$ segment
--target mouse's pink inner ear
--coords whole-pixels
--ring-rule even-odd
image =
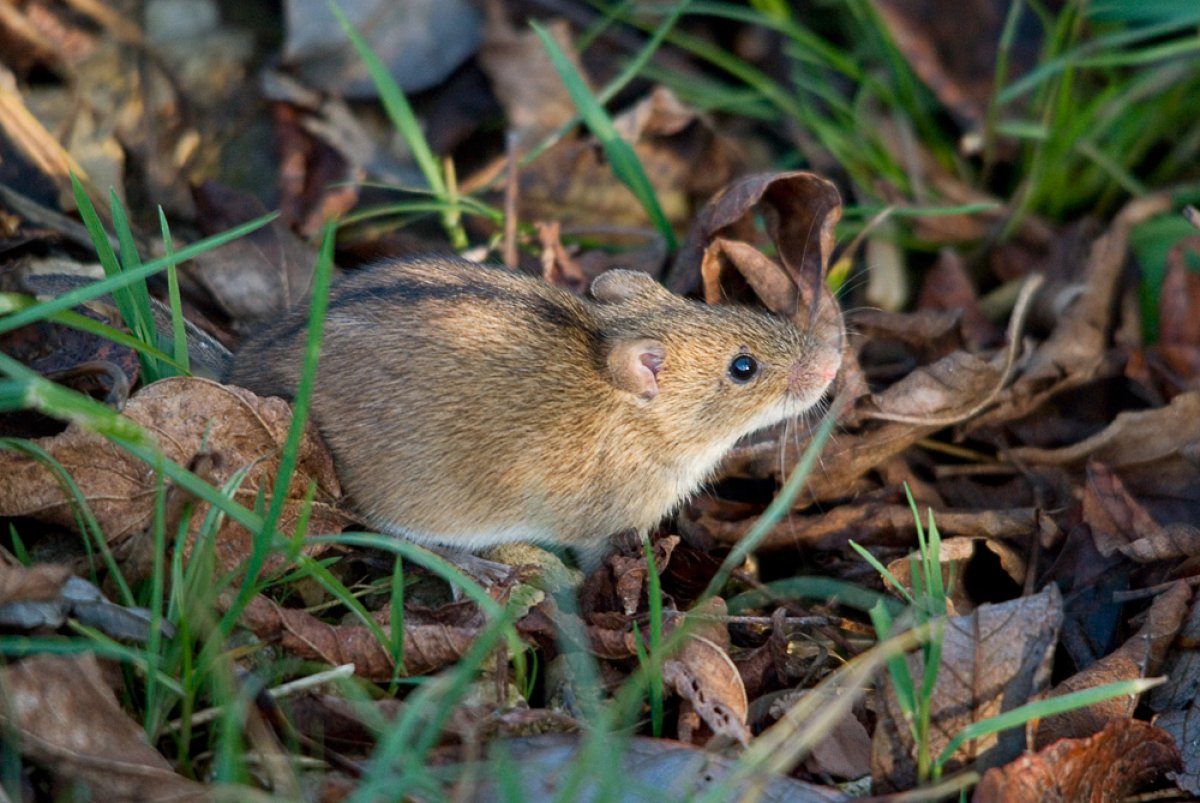
[[[645,400],[652,400],[659,394],[658,375],[662,368],[666,353],[665,347],[659,340],[641,338],[617,340],[612,346],[607,361],[613,383],[616,387],[636,395]]]
[[[603,273],[593,280],[590,290],[592,297],[603,303],[617,303],[651,293],[668,293],[653,277],[643,272],[621,269],[613,269]]]

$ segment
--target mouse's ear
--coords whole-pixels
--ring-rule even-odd
[[[666,349],[661,341],[640,337],[639,339],[622,339],[613,343],[608,354],[607,362],[613,384],[623,390],[633,393],[646,400],[652,400],[657,396],[659,391],[657,378],[666,357]]]
[[[668,290],[648,274],[641,271],[621,269],[613,269],[600,274],[591,284],[590,292],[593,298],[603,303],[617,303],[640,297],[656,294],[670,295]]]

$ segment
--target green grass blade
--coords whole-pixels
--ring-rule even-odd
[[[672,252],[678,247],[677,239],[656,197],[652,186],[632,146],[618,135],[609,116],[565,54],[545,29],[534,21],[529,23],[542,43],[554,67],[586,125],[601,144],[614,175],[631,190]]]
[[[891,583],[897,594],[901,595],[909,605],[915,605],[916,601],[905,585],[898,580],[877,558],[855,541],[850,540],[849,545],[878,573]]]
[[[141,266],[141,260],[137,250],[136,243],[124,207],[114,190],[110,190],[110,208],[114,230],[117,236],[120,249],[119,260],[121,272]],[[132,302],[138,328],[134,330],[149,343],[157,343],[154,339],[154,323],[151,309],[149,292],[146,283],[134,283],[127,288]]]
[[[188,347],[176,264],[173,260],[167,266],[168,292],[172,324],[172,346],[174,357],[174,366],[181,374],[190,375],[190,367]],[[165,213],[160,205],[158,211],[165,258],[172,257],[174,248]]]
[[[389,118],[412,152],[414,160],[436,196],[444,197],[447,191],[439,166],[405,94],[392,76],[388,68],[348,20],[337,2],[330,0],[328,6],[351,42],[359,57],[363,62],[379,94],[380,99]]]
[[[383,62],[345,16],[336,0],[328,0],[328,5],[363,62],[374,84],[388,117],[408,146],[418,167],[434,195],[446,202],[448,207],[442,211],[443,225],[455,249],[460,250],[468,245],[466,234],[459,220],[461,209],[453,200],[445,178],[406,96]]]

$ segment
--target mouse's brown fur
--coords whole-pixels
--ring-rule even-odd
[[[594,301],[584,301],[540,281],[504,270],[441,257],[380,265],[336,283],[331,296],[313,402],[313,417],[334,455],[340,478],[359,510],[379,529],[419,540],[472,548],[507,541],[550,542],[596,552],[610,534],[627,529],[647,531],[710,475],[723,454],[743,435],[803,412],[819,400],[840,365],[840,344],[801,331],[782,319],[742,307],[702,305],[673,295],[644,274],[612,270],[593,284]],[[236,356],[230,381],[261,394],[292,396],[303,357],[307,314],[297,309],[248,338]],[[734,381],[730,363],[741,354],[753,355],[761,369],[749,382]]]

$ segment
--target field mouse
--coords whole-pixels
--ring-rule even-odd
[[[841,365],[840,333],[822,338],[763,311],[732,305],[707,305],[675,296],[645,273],[613,269],[594,280],[588,301],[523,274],[448,257],[428,257],[373,266],[336,282],[331,293],[312,405],[313,418],[332,452],[341,482],[359,511],[379,530],[418,541],[468,549],[514,541],[567,545],[589,560],[603,552],[609,535],[629,529],[646,533],[712,474],[722,456],[743,436],[806,411],[819,401]],[[262,395],[292,396],[305,348],[307,311],[298,308],[249,336],[236,354],[229,381]]]

